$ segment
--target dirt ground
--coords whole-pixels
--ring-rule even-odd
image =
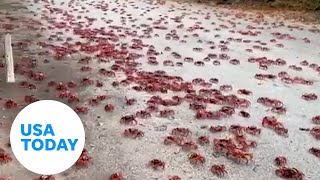
[[[223,179],[242,180],[267,180],[280,178],[274,172],[279,168],[273,164],[276,156],[285,156],[288,160],[287,167],[296,168],[304,174],[304,179],[313,180],[319,179],[319,158],[308,152],[311,147],[320,148],[319,141],[311,135],[310,131],[302,131],[301,128],[310,129],[317,126],[311,119],[319,114],[319,100],[307,101],[300,97],[306,93],[314,93],[320,97],[319,77],[320,35],[317,24],[289,20],[282,14],[270,16],[254,11],[250,12],[222,7],[212,7],[205,5],[166,1],[136,0],[116,0],[106,1],[84,0],[72,0],[67,2],[62,0],[27,0],[9,9],[0,7],[1,38],[7,31],[13,35],[14,57],[16,64],[17,84],[8,84],[4,83],[4,68],[1,68],[0,88],[1,106],[10,98],[19,104],[17,108],[7,108],[4,104],[1,110],[0,139],[0,147],[13,157],[11,162],[0,164],[0,178],[10,177],[16,180],[34,179],[40,176],[24,169],[13,156],[8,145],[10,126],[16,114],[30,102],[24,97],[32,95],[38,99],[54,99],[65,103],[72,107],[88,107],[88,113],[79,113],[86,130],[86,148],[91,159],[87,167],[74,166],[63,173],[53,176],[58,180],[99,180],[108,179],[111,174],[119,172],[123,175],[123,179],[133,180],[150,179],[166,180],[175,175],[187,180],[204,180],[221,179],[210,171],[213,164],[224,164],[227,172]],[[261,135],[255,136],[245,133],[245,139],[255,141],[258,147],[248,149],[247,153],[253,156],[247,163],[236,163],[229,155],[217,153],[214,149],[214,139],[235,139],[235,134],[228,131],[216,134],[209,131],[210,126],[222,125],[228,128],[236,123],[244,127],[255,126],[261,129]],[[205,105],[208,111],[216,112],[223,106],[233,106],[235,112],[229,117],[224,116],[218,120],[206,119],[200,120],[195,117],[196,111],[190,110],[190,103]],[[183,145],[164,145],[164,140],[176,127],[187,128],[193,133],[183,140],[196,143],[196,147],[185,150]],[[218,96],[211,93],[218,91],[225,96],[233,94],[240,100],[246,99],[251,102],[249,107],[239,107],[223,100],[222,104],[208,103],[208,97],[217,100]],[[261,125],[264,116],[275,116],[288,131],[288,137],[281,136],[271,129]],[[285,114],[275,113],[271,106],[265,106],[257,102],[258,97],[266,97],[282,101],[286,110]],[[172,101],[173,96],[178,96],[181,102],[175,105],[153,102],[159,111],[151,111],[149,107],[151,96],[157,96]],[[124,125],[120,120],[123,116],[135,114],[141,110],[150,111],[150,117],[146,118],[136,117],[137,124]],[[65,85],[73,81],[78,86],[65,88],[79,100],[58,97],[66,91],[57,88],[58,81]],[[314,83],[306,85],[297,80],[289,83],[277,76],[283,71],[287,72],[291,77],[300,77]],[[205,164],[192,165],[187,157],[192,152],[198,152],[206,158]],[[133,139],[124,137],[123,132],[128,128],[136,128],[144,133],[144,137]],[[153,159],[159,159],[165,163],[164,170],[153,170],[147,163]],[[199,96],[191,100],[187,97],[196,94],[185,90],[172,90],[181,88],[183,83],[189,84]],[[208,136],[209,144],[202,146],[196,140],[201,136]],[[94,105],[91,100],[100,95],[105,95],[107,99]],[[158,112],[167,109],[174,110],[174,115],[164,117]],[[275,78],[256,79],[255,74],[273,74]],[[253,91],[251,95],[238,94],[238,89],[247,89]],[[106,112],[104,107],[110,103],[116,108],[111,112]],[[282,66],[273,64],[276,59],[282,59],[287,63]],[[250,112],[250,118],[244,118],[239,115],[240,111]],[[155,90],[151,93],[154,84],[162,88],[162,92]],[[195,83],[195,78],[202,78],[207,83]],[[232,90],[223,90],[222,85],[232,85]],[[126,100],[133,98],[137,101],[129,106]],[[253,63],[247,62],[251,58],[261,59],[257,60]],[[142,91],[133,90],[139,84]],[[161,77],[162,70],[166,72],[167,76]],[[203,95],[206,90],[210,90],[209,95]],[[215,82],[210,78],[217,78],[219,82]],[[303,65],[305,59],[309,64]]]

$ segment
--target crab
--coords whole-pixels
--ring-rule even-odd
[[[246,118],[250,118],[251,115],[247,112],[245,111],[239,111],[238,115],[239,113],[239,116]]]
[[[202,155],[198,153],[192,153],[188,155],[188,158],[191,164],[194,165],[201,165],[205,163],[205,157]]]
[[[87,86],[95,84],[94,83],[94,81],[88,77],[86,77],[82,79],[80,83],[81,83],[82,86]]]
[[[221,114],[222,112],[223,117],[230,117],[235,113],[235,109],[233,107],[227,106],[222,106],[220,110],[219,111]]]
[[[114,173],[109,176],[109,180],[123,180],[123,177],[121,173]]]
[[[175,175],[176,176],[170,176],[168,180],[182,180],[180,177]]]
[[[125,98],[126,104],[126,105],[130,106],[135,104],[137,101],[136,99],[132,98],[129,99]]]
[[[317,100],[318,96],[316,94],[312,93],[306,93],[301,96],[302,98],[303,99],[307,101]]]
[[[105,111],[108,112],[112,112],[114,110],[114,106],[111,104],[106,104],[104,108]]]
[[[141,131],[135,128],[127,128],[129,129],[125,129],[123,133],[124,137],[130,138],[133,139],[140,138],[144,136],[144,133]]]
[[[67,91],[68,88],[67,85],[66,85],[61,82],[57,83],[52,81],[47,84],[50,86],[55,86],[55,89],[59,91]]]
[[[285,114],[286,112],[286,108],[284,107],[272,107],[271,110],[271,112],[278,114]]]
[[[159,117],[161,117],[166,118],[174,116],[175,112],[171,109],[166,109],[159,111]]]
[[[173,130],[172,128],[171,134],[174,136],[183,137],[187,137],[191,135],[193,133],[187,128],[174,128]]]
[[[76,164],[75,162],[76,166],[83,167],[87,167],[89,164],[92,158],[88,156],[88,153],[86,149],[83,149],[83,150],[80,156],[76,162]]]
[[[142,110],[137,112],[136,113],[136,117],[142,118],[143,119],[147,119],[151,117],[151,115],[148,111]]]
[[[0,180],[15,180],[13,178],[9,177],[0,177]]]
[[[197,150],[198,148],[197,144],[192,141],[188,141],[186,142],[185,142],[181,144],[182,150],[186,151]]]
[[[40,100],[36,98],[32,95],[27,95],[24,97],[24,101],[27,103],[32,103]]]
[[[5,164],[11,161],[12,161],[12,159],[10,155],[5,153],[4,150],[1,150],[0,153],[0,162],[1,164]]]
[[[77,84],[73,81],[69,81],[67,84],[67,85],[69,88],[73,88],[77,87]]]
[[[241,149],[229,149],[227,152],[226,156],[231,159],[235,161],[236,163],[240,163],[245,161],[247,165],[249,162],[253,157],[252,153],[240,150]]]
[[[207,145],[211,142],[210,141],[208,136],[200,136],[200,138],[199,136],[197,140],[198,144],[199,144],[203,146],[203,145]]]
[[[267,116],[263,118],[262,122],[262,126],[272,129],[278,134],[282,136],[287,137],[288,135],[288,129],[285,128],[282,123],[278,122],[276,118],[273,116]]]
[[[136,125],[137,123],[136,116],[134,115],[127,115],[122,117],[121,116],[120,122],[121,124],[132,125]]]
[[[179,137],[171,136],[167,136],[164,140],[164,144],[167,145],[175,144],[180,145],[184,144],[183,143],[183,139]]]
[[[295,168],[281,167],[279,168],[275,171],[276,175],[282,178],[286,179],[303,180],[304,174],[297,169]]]
[[[310,134],[315,138],[319,140],[320,140],[320,127],[315,127],[310,130]]]
[[[86,114],[88,112],[88,108],[86,107],[77,107],[73,110],[77,113],[80,114]]]
[[[55,180],[55,177],[52,175],[41,175],[40,177],[32,179],[35,180]]]
[[[246,136],[240,135],[241,136],[237,135],[235,138],[235,139],[238,143],[239,144],[238,148],[244,151],[247,151],[248,148],[255,148],[257,146],[257,142],[252,140],[248,140],[244,137]]]
[[[211,172],[219,177],[222,177],[226,175],[227,173],[225,166],[221,164],[214,164],[216,165],[212,165],[211,170]]]
[[[231,85],[222,85],[218,88],[222,91],[232,91],[232,89],[233,89]]]
[[[16,102],[12,100],[7,100],[4,105],[6,105],[4,106],[8,109],[16,108],[18,106]]]
[[[320,115],[315,115],[317,116],[312,117],[312,122],[315,124],[320,124]]]
[[[255,135],[260,135],[261,133],[261,129],[254,126],[249,126],[247,127],[246,127],[245,131],[250,134]]]
[[[236,148],[236,144],[232,141],[232,139],[228,138],[230,139],[214,139],[213,144],[214,144],[213,148],[215,152],[219,153],[223,153],[224,154],[228,152],[228,151]]]
[[[227,130],[226,126],[222,126],[218,125],[216,126],[211,126],[209,129],[210,132],[214,133],[225,132]]]
[[[287,165],[287,158],[283,156],[279,156],[275,158],[274,162],[276,166],[283,167]]]
[[[149,162],[149,166],[155,170],[163,170],[165,167],[165,162],[162,161],[158,159],[154,159],[150,161]]]
[[[205,104],[197,103],[190,103],[189,108],[192,110],[201,110],[201,109],[205,110],[206,109],[206,105]]]
[[[231,125],[229,128],[229,132],[230,132],[238,136],[242,136],[246,131],[246,127],[239,125]]]
[[[319,158],[320,158],[320,148],[317,148],[313,147],[309,149],[309,152]]]

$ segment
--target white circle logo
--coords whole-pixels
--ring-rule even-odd
[[[85,134],[83,125],[78,115],[68,106],[60,102],[51,100],[41,100],[33,103],[24,108],[16,117],[12,125],[10,135],[10,140],[13,153],[19,162],[27,169],[35,173],[43,175],[54,175],[62,172],[73,166],[80,156],[84,147],[85,139]]]

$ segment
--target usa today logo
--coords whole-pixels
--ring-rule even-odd
[[[52,175],[60,173],[70,168],[79,158],[84,147],[85,139],[85,134],[83,125],[78,115],[68,106],[60,102],[51,100],[41,100],[33,103],[24,108],[16,117],[12,125],[10,135],[10,140],[13,153],[19,162],[27,169],[35,173],[43,175]]]

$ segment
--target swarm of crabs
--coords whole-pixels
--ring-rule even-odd
[[[119,137],[122,142],[136,142],[141,145],[151,137],[154,120],[171,124],[160,132],[155,143],[165,150],[177,149],[191,168],[204,167],[212,176],[223,177],[234,171],[228,163],[251,166],[255,163],[255,150],[259,145],[261,137],[264,133],[271,137],[287,141],[291,134],[297,133],[286,116],[293,111],[284,99],[277,94],[262,95],[249,88],[244,88],[227,81],[227,78],[210,76],[220,68],[229,67],[233,68],[249,66],[256,67],[257,71],[250,74],[251,79],[241,79],[241,75],[232,78],[246,83],[253,80],[260,85],[273,83],[287,87],[313,87],[316,81],[300,76],[301,72],[307,71],[316,75],[320,74],[320,65],[304,59],[294,65],[291,60],[279,58],[269,58],[262,55],[287,48],[282,40],[311,44],[313,38],[298,38],[291,34],[271,31],[269,41],[253,40],[263,34],[264,26],[275,27],[277,23],[269,24],[261,13],[256,14],[215,12],[213,17],[232,18],[226,21],[212,18],[213,13],[201,13],[195,11],[189,14],[179,8],[170,7],[168,12],[185,12],[180,16],[171,17],[166,15],[147,17],[144,23],[139,23],[139,18],[166,4],[164,1],[144,1],[147,10],[139,7],[132,1],[125,6],[117,0],[111,3],[93,1],[85,5],[105,14],[111,11],[120,15],[120,22],[116,26],[113,20],[102,17],[103,27],[99,28],[93,26],[99,19],[80,14],[90,11],[88,7],[81,6],[74,0],[68,3],[69,10],[59,8],[54,2],[33,0],[35,4],[42,4],[41,21],[30,21],[27,28],[39,31],[51,30],[46,40],[37,40],[36,45],[42,50],[37,53],[40,57],[46,57],[43,63],[50,66],[50,57],[56,63],[65,64],[65,60],[77,54],[82,56],[69,62],[79,71],[76,78],[57,79],[49,72],[39,71],[40,61],[30,56],[23,57],[15,66],[15,72],[25,79],[16,86],[24,90],[23,98],[0,98],[3,108],[11,112],[31,103],[44,99],[37,91],[43,90],[54,98],[71,106],[75,112],[86,119],[95,113],[97,109],[102,109],[105,117],[114,116],[120,128]],[[288,166],[289,160],[283,154],[274,158],[275,175],[281,178],[299,180],[304,178],[305,174],[297,168]],[[139,162],[150,171],[164,171],[172,166],[160,154],[143,163]],[[307,120],[315,126],[308,128],[297,127],[314,140],[320,140],[320,114],[314,114]],[[95,163],[91,153],[96,150],[85,147],[75,164],[77,168],[85,168]],[[319,93],[310,91],[297,91],[296,101],[316,106]],[[12,163],[12,157],[7,150],[0,148],[0,164]],[[122,180],[131,173],[118,171],[108,174],[110,180]],[[233,44],[246,46],[241,50],[249,57],[233,57]],[[313,158],[320,158],[320,147],[306,147],[305,152]],[[208,65],[213,71],[199,78],[197,73],[189,72],[191,68],[203,72]],[[26,49],[31,42],[23,41],[13,43],[14,48]],[[129,7],[144,11],[136,17],[125,10]],[[248,21],[249,25],[237,31],[238,26],[237,19]],[[148,43],[153,38],[166,42],[164,47]],[[190,54],[182,52],[172,44],[176,44],[189,47]],[[33,179],[38,180],[56,180],[53,175],[43,175]],[[227,159],[226,163],[212,162],[212,158],[220,156]],[[192,78],[187,78],[175,72],[181,69],[191,74]],[[225,31],[238,37],[224,37],[217,32]],[[167,180],[181,180],[180,175],[168,175]],[[111,93],[115,91],[123,93],[119,99],[115,99]],[[16,26],[8,24],[1,24],[4,29],[11,30]],[[180,120],[182,113],[190,114],[189,119]],[[252,109],[256,106],[259,111],[259,118],[253,120],[257,113]],[[211,40],[202,38],[209,33],[214,33]],[[73,33],[72,37],[65,37],[64,32]],[[82,92],[94,89],[89,95]],[[185,18],[194,24],[184,23]],[[54,18],[48,18],[46,12],[51,14]],[[209,149],[210,154],[204,153],[204,149]],[[309,29],[310,33],[318,33],[313,29]],[[15,21],[15,18],[8,18],[7,21]],[[210,28],[202,21],[209,22]],[[260,110],[267,113],[262,116]],[[206,123],[211,125],[198,127]],[[290,29],[300,29],[295,26]]]

